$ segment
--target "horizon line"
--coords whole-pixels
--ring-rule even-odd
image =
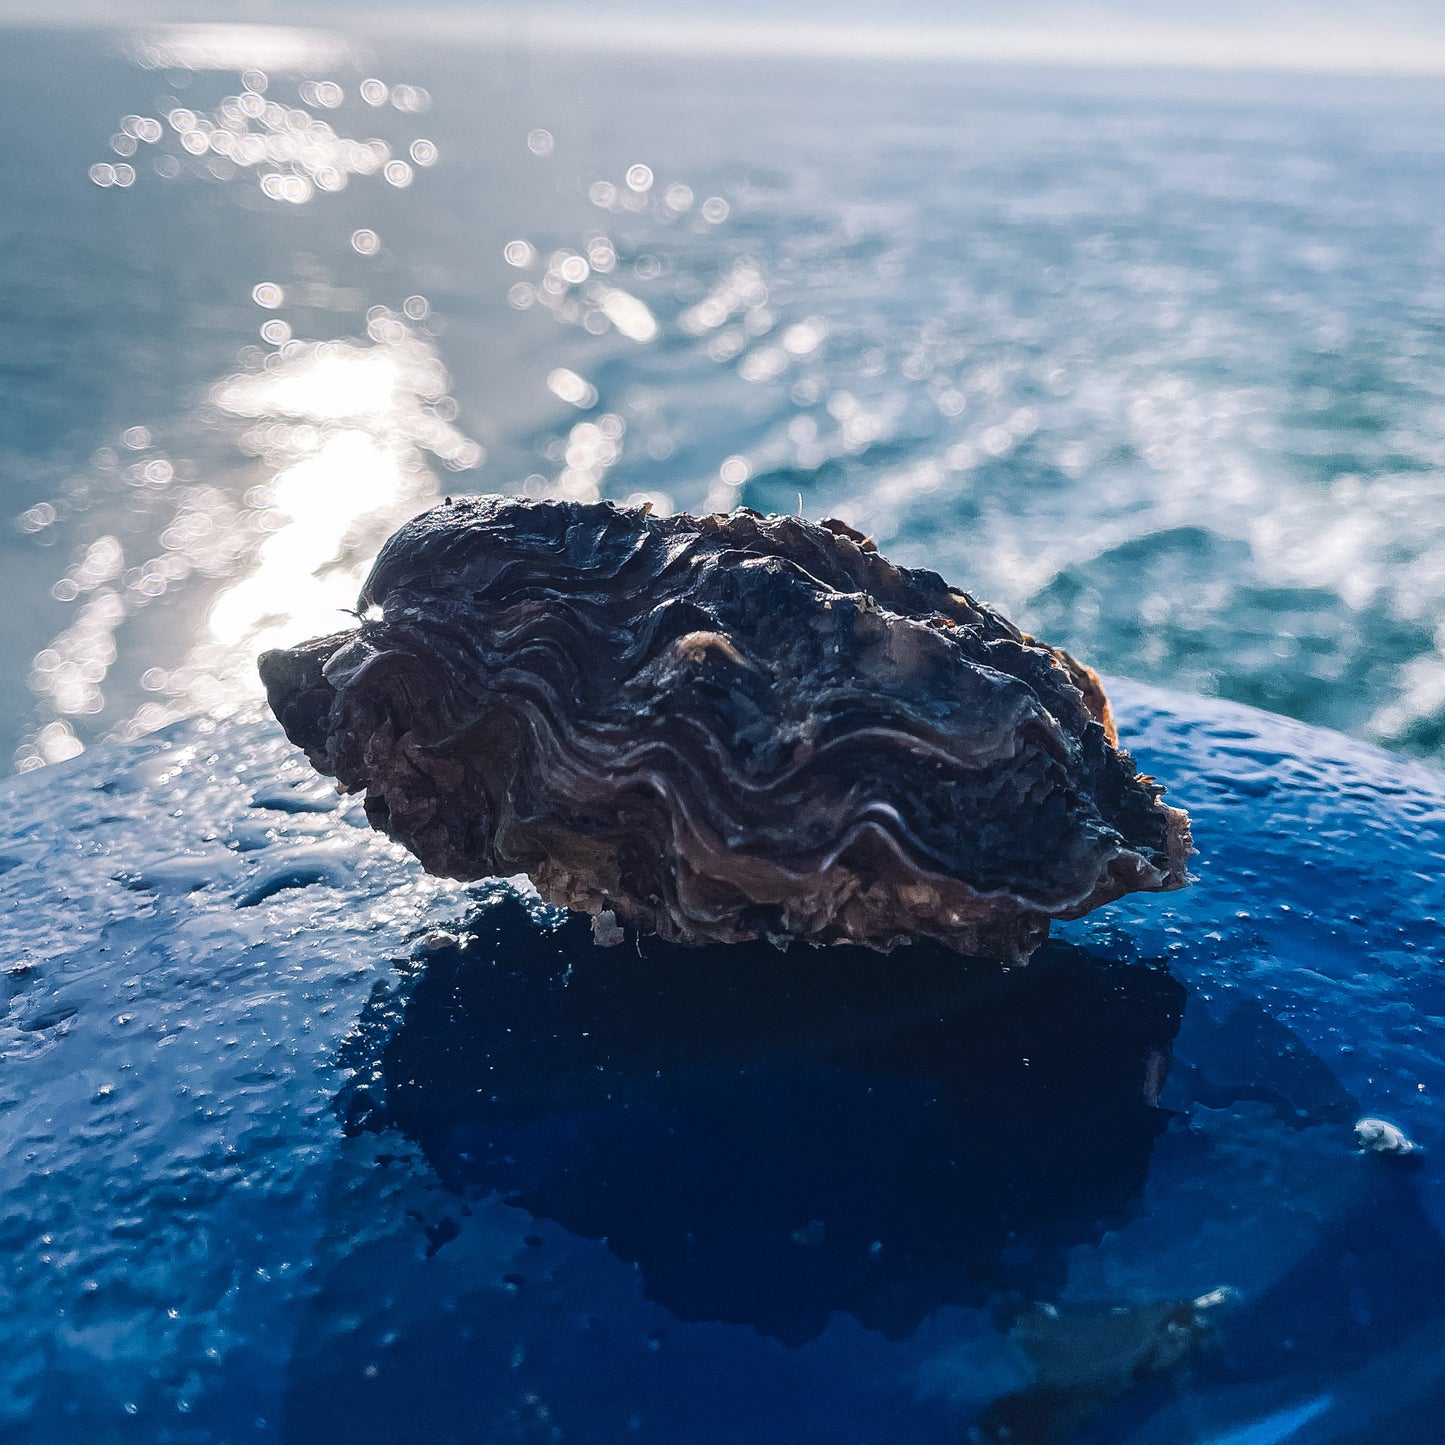
[[[343,28],[327,13],[300,3],[285,20],[189,20],[168,18],[159,4],[150,17],[116,21],[113,8],[98,5],[89,12],[73,6],[67,13],[0,9],[0,28],[91,29],[125,32],[152,30],[323,31],[339,37],[402,36],[541,49],[593,49],[626,54],[701,54],[731,58],[801,58],[1065,66],[1093,69],[1180,69],[1229,73],[1273,73],[1411,79],[1445,76],[1445,30],[1433,37],[1345,29],[1208,31],[1174,26],[1132,26],[1121,20],[1114,29],[930,25],[913,23],[893,26],[820,22],[679,20],[642,13],[608,17],[580,11],[433,13],[405,16],[354,11]]]

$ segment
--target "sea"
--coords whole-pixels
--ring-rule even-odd
[[[0,30],[0,766],[25,771],[255,695],[258,650],[343,626],[376,549],[398,522],[449,494],[494,492],[652,503],[654,511],[753,509],[846,519],[902,563],[929,567],[1105,672],[1256,705],[1431,759],[1445,753],[1445,94],[1431,81],[697,53],[534,39],[521,19],[497,32],[308,30],[276,25]]]

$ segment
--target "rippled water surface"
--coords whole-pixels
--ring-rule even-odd
[[[379,542],[399,520],[450,490],[507,490],[842,515],[903,560],[932,566],[1098,666],[1263,705],[1432,756],[1445,747],[1445,323],[1442,102],[1401,82],[1255,81],[535,52],[520,29],[504,47],[217,29],[145,36],[7,34],[0,50],[0,504],[17,522],[0,537],[8,604],[0,621],[0,746],[22,770],[248,690],[258,647],[339,623]]]

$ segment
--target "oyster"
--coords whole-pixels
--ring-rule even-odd
[[[1021,961],[1046,937],[1051,918],[1072,918],[1130,892],[1182,887],[1190,844],[1187,819],[1119,748],[1099,679],[1063,652],[1038,643],[932,572],[895,567],[845,524],[755,514],[652,517],[647,510],[491,496],[450,501],[405,524],[385,545],[363,590],[358,628],[264,655],[259,664],[271,706],[292,741],[345,791],[363,791],[370,824],[406,845],[430,872],[463,879],[526,873],[546,900],[674,941],[854,942],[882,948],[933,938],[963,952]]]

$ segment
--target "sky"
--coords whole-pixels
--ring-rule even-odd
[[[587,5],[578,0],[207,0],[0,0],[0,23],[61,24],[188,21],[314,24],[516,38],[520,31],[533,44],[597,44],[626,49],[702,49],[740,53],[792,53],[1114,64],[1151,64],[1360,73],[1445,74],[1445,6],[1434,0],[1305,0],[1264,6],[1250,0],[1108,0],[771,0],[629,0]]]

